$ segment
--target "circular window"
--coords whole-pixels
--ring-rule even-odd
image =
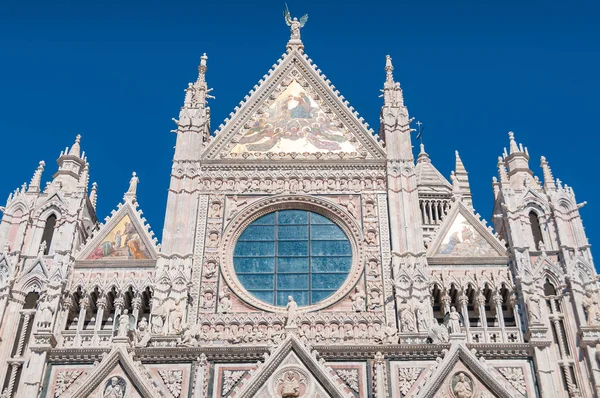
[[[251,294],[263,302],[280,307],[287,306],[288,296],[292,296],[299,306],[308,306],[319,302],[330,296],[340,288],[348,276],[352,265],[352,251],[350,243],[344,231],[336,224],[322,215],[307,210],[280,210],[265,215],[253,221],[242,233],[236,242],[233,257],[234,270],[242,286]]]

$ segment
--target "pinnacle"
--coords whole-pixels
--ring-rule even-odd
[[[70,155],[80,157],[80,153],[81,151],[80,147],[81,135],[78,134],[75,139],[75,142],[68,153]]]
[[[420,146],[420,152],[417,159],[417,164],[422,162],[426,162],[431,161],[428,159],[430,159],[428,154],[425,150],[425,147],[423,143],[421,143]]]
[[[515,153],[523,152],[521,147],[521,150],[515,140],[514,133],[515,132],[509,131],[508,134],[510,142],[510,150],[509,152],[511,155]]]
[[[458,151],[456,149],[455,154],[456,159],[455,162],[455,169],[457,173],[467,173],[466,169],[461,159]]]

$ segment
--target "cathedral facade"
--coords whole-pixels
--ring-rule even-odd
[[[57,170],[42,187],[43,161],[30,180],[8,197],[0,225],[0,397],[100,398],[383,397],[507,398],[512,397],[600,397],[600,296],[596,273],[573,189],[554,178],[546,158],[541,158],[542,179],[532,173],[528,151],[509,133],[508,149],[498,159],[498,176],[493,178],[494,208],[490,226],[474,210],[467,172],[457,152],[455,169],[448,180],[436,169],[422,144],[415,159],[411,142],[411,120],[389,55],[386,60],[379,132],[372,130],[305,53],[300,31],[306,21],[285,14],[292,33],[285,53],[216,130],[211,130],[206,55],[201,57],[197,82],[189,83],[175,129],[176,141],[162,242],[157,242],[137,203],[138,179],[134,172],[122,201],[103,221],[98,221],[96,184],[89,185],[89,165],[79,138],[59,156]]]

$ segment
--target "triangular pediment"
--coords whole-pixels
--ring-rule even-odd
[[[252,91],[246,99],[225,122],[215,134],[214,138],[203,153],[204,159],[238,159],[242,160],[279,159],[386,159],[383,147],[374,134],[358,115],[330,84],[306,55],[292,48],[280,59],[278,63]]]
[[[442,361],[433,372],[424,385],[419,391],[417,397],[422,398],[432,398],[441,391],[447,391],[456,396],[461,390],[467,396],[479,397],[483,390],[490,394],[493,392],[493,396],[499,398],[508,398],[522,396],[508,384],[499,382],[493,370],[478,360],[476,356],[466,348],[464,344],[458,343],[452,345],[450,349]],[[469,391],[472,395],[467,395]]]
[[[296,388],[306,396],[326,396],[334,398],[351,398],[355,396],[349,388],[332,369],[319,362],[295,336],[292,334],[287,337],[257,369],[253,372],[251,377],[238,386],[236,396],[241,398],[282,396],[282,389],[291,388]]]
[[[92,396],[104,397],[113,395],[108,395],[112,390],[116,389],[122,392],[122,394],[115,393],[114,396],[153,398],[157,398],[163,395],[161,389],[157,388],[158,382],[154,380],[149,380],[149,372],[143,368],[142,363],[136,364],[123,346],[116,346],[89,374],[86,378],[73,393],[69,398],[86,398]]]
[[[478,262],[482,259],[506,259],[506,250],[502,244],[474,213],[461,202],[457,202],[446,217],[437,231],[427,252],[427,256],[441,259],[445,258],[452,259],[477,259]]]
[[[130,201],[119,205],[118,210],[106,219],[106,223],[99,228],[93,236],[84,246],[76,256],[77,261],[116,261],[139,260],[152,260],[156,258],[156,246],[148,227],[140,217],[140,213]]]

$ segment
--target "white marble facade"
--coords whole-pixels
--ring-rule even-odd
[[[545,158],[541,158],[542,179],[530,171],[528,151],[509,132],[509,148],[498,159],[498,176],[493,178],[494,201],[493,228],[473,210],[467,170],[456,152],[456,168],[448,180],[438,172],[422,145],[416,160],[412,152],[410,119],[399,83],[394,78],[391,58],[387,56],[379,133],[369,127],[306,54],[299,33],[306,20],[285,15],[293,33],[285,53],[216,131],[211,131],[206,56],[201,57],[198,80],[188,86],[175,131],[177,137],[162,241],[159,245],[136,202],[137,177],[134,172],[122,201],[102,223],[96,214],[96,184],[89,185],[88,162],[81,148],[80,138],[58,158],[59,169],[45,187],[40,186],[45,165],[42,161],[29,182],[13,192],[7,201],[0,226],[0,397],[175,397],[400,397],[600,397],[600,298],[596,274],[573,189],[555,179]]]

